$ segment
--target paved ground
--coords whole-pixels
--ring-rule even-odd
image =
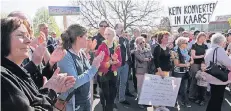
[[[132,104],[129,106],[124,106],[121,104],[117,104],[118,108],[118,110],[116,111],[152,111],[154,110],[150,107],[146,109],[140,109],[138,106],[137,101],[133,98],[127,97],[127,100]],[[180,106],[177,108],[170,108],[169,107],[170,111],[205,111],[206,109],[207,103],[208,103],[207,101],[205,106],[200,106],[196,104],[192,103],[191,102],[192,107],[191,108],[187,108]],[[231,111],[231,96],[228,92],[228,88],[225,93],[222,109],[222,111]],[[93,103],[93,111],[102,111],[102,110],[101,106],[100,101],[99,99],[95,99]],[[130,91],[133,92],[135,91],[130,87],[131,88]],[[207,97],[207,100],[209,100],[209,97]]]

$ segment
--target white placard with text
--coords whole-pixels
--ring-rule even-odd
[[[175,105],[176,100],[178,93],[181,81],[181,78],[168,77],[162,78],[161,77],[157,75],[145,74],[144,80],[143,83],[141,90],[141,93],[139,99],[139,104],[147,105],[162,106],[167,106],[174,107]]]

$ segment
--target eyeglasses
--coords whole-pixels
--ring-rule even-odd
[[[108,25],[104,26],[105,25],[99,25],[100,27],[104,27],[104,28],[108,27]]]

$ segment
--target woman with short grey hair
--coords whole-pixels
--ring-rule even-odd
[[[228,56],[224,48],[226,44],[226,39],[222,34],[218,33],[217,33],[213,35],[211,39],[211,46],[207,51],[205,55],[205,61],[207,68],[210,64],[210,63],[213,59],[213,54],[215,49],[218,48],[217,50],[217,54],[216,59],[217,57],[217,63],[218,65],[222,65],[228,68],[230,68],[231,66],[231,60]],[[211,97],[208,104],[207,109],[206,111],[221,111],[221,107],[224,95],[225,88],[227,84],[223,85],[220,85],[216,83],[212,80],[208,80],[208,77],[207,80],[210,83],[211,87]]]
[[[189,68],[193,63],[193,59],[191,59],[189,55],[187,50],[188,42],[189,39],[185,37],[178,37],[176,41],[176,46],[177,46],[172,55],[173,61],[174,59],[174,63],[173,76],[179,78],[183,79],[181,81],[181,83],[179,93],[180,93],[182,97],[181,100],[182,105],[188,107],[188,108],[192,106],[189,104],[187,90],[188,86],[189,74]]]

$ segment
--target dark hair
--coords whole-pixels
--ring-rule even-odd
[[[109,27],[109,25],[108,21],[104,20],[100,22],[99,25],[99,27],[102,23],[106,23]]]
[[[74,24],[70,26],[69,26],[66,31],[61,34],[61,36],[63,43],[63,48],[65,49],[69,49],[71,48],[73,43],[75,43],[77,37],[81,37],[85,34],[87,33],[87,29],[84,27],[78,24]]]
[[[211,39],[211,37],[216,33],[213,33],[209,34],[209,39]]]
[[[179,28],[178,29],[178,33],[182,33],[181,32],[185,31],[185,29],[181,27]]]
[[[7,56],[10,54],[11,38],[11,33],[13,32],[23,24],[26,24],[23,22],[24,21],[20,19],[15,17],[7,17],[9,18],[5,18],[1,19],[1,52],[2,56],[6,57]]]
[[[198,35],[200,32],[201,31],[198,30],[194,31],[194,36]]]
[[[146,39],[147,38],[147,34],[142,34],[140,35]]]
[[[157,37],[158,43],[161,44],[162,43],[161,40],[163,39],[164,35],[169,35],[171,34],[167,31],[160,31],[159,33],[158,31]]]

